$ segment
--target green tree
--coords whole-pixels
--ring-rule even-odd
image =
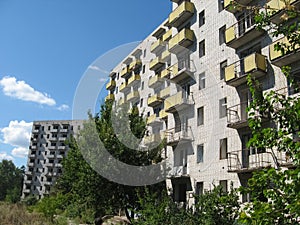
[[[4,160],[3,159],[1,163],[0,161],[0,201],[6,200],[10,202],[14,203],[19,201],[21,196],[23,181],[24,171],[24,167],[18,168],[16,167],[12,161]]]

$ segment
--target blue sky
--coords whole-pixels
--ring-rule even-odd
[[[1,105],[0,116],[0,160],[4,158],[13,160],[18,166],[25,165],[32,121],[37,120],[52,120],[71,119],[74,94],[81,77],[89,71],[97,72],[97,67],[91,64],[102,55],[119,46],[123,46],[127,50],[133,46],[125,44],[142,40],[147,36],[167,17],[171,10],[171,2],[167,0],[112,0],[108,1],[98,0],[29,0],[25,1],[13,0],[0,0],[0,7],[0,101]],[[99,81],[99,90],[102,86]],[[117,56],[114,60],[118,63]],[[104,70],[112,69],[108,67]]]

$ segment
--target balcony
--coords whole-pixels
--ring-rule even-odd
[[[68,139],[65,137],[59,137],[59,141],[66,141]]]
[[[147,125],[151,125],[149,126],[153,125],[157,125],[162,123],[162,122],[159,117],[155,114],[152,115],[147,118]]]
[[[109,101],[113,101],[115,98],[114,94],[108,94],[110,95],[106,96],[105,100],[107,101],[111,100]]]
[[[164,65],[165,63],[162,61],[160,56],[158,57],[157,57],[151,60],[150,63],[149,68],[150,70],[154,70],[154,71],[158,69]]]
[[[132,71],[134,71],[140,68],[142,64],[141,60],[136,60],[132,62],[131,62],[129,66],[129,70]]]
[[[124,104],[126,100],[124,99],[126,98],[121,98],[118,102],[119,106],[120,105]]]
[[[266,149],[260,149],[252,148],[250,149],[246,149],[227,153],[228,172],[239,173],[251,172],[257,170],[262,169],[268,167],[279,167],[277,166],[289,167],[293,165],[292,159],[283,152],[273,151]]]
[[[162,37],[162,41],[165,42],[169,41],[172,37],[173,32],[172,28],[166,32]]]
[[[266,4],[267,6],[267,12],[271,14],[272,15],[270,19],[271,22],[275,24],[279,24],[285,21],[282,17],[284,14],[284,9],[286,6],[284,2],[285,1],[279,0],[271,0]],[[291,7],[292,6],[293,6],[299,9],[300,5],[300,1],[298,0],[290,0]]]
[[[141,78],[140,75],[136,74],[132,75],[128,80],[128,85],[127,85],[129,88],[135,85],[140,82]]]
[[[29,158],[30,158],[34,159],[36,156],[36,154],[29,154]]]
[[[170,172],[170,177],[176,178],[186,176],[190,176],[187,173],[187,166],[174,166]]]
[[[174,95],[169,97],[164,101],[165,105],[165,111],[169,113],[173,113],[187,108],[194,104],[194,103],[191,96],[187,96],[187,94],[181,91]]]
[[[171,69],[168,68],[164,69],[162,72],[161,70],[160,77],[163,78],[169,78],[170,74],[170,70]]]
[[[36,150],[37,148],[37,146],[36,145],[32,145],[30,148],[33,150]]]
[[[51,150],[56,150],[56,146],[49,146],[48,149]]]
[[[129,93],[126,98],[128,100],[126,101],[136,102],[139,98],[139,92],[138,91],[134,91],[130,93]]]
[[[129,66],[124,67],[121,71],[120,74],[121,77],[124,77],[130,73]]]
[[[233,3],[235,2],[239,4],[244,5],[244,6],[251,2],[253,0],[234,0],[236,1],[230,0],[224,0],[224,8],[228,11],[232,13],[234,13],[238,11],[242,11],[240,10],[242,9]]]
[[[67,133],[68,131],[68,129],[60,129],[60,133]]]
[[[170,67],[169,69],[171,72],[171,74],[170,79],[175,82],[179,82],[185,79],[188,79],[193,78],[193,74],[190,69],[190,61],[188,60],[184,60],[186,61],[181,61]]]
[[[39,129],[35,129],[33,130],[32,131],[33,134],[38,134],[39,133]]]
[[[193,137],[191,127],[187,127],[179,131],[176,131],[175,128],[167,130],[166,133],[166,135],[167,145],[172,146],[176,145],[180,143],[189,143],[193,141]]]
[[[152,44],[150,50],[151,52],[156,53],[160,52],[161,51],[165,48],[165,43],[160,39],[159,39],[153,43]]]
[[[157,134],[153,134],[149,136],[145,136],[144,139],[144,144],[148,146],[155,145],[157,146],[158,145],[163,141],[165,136],[163,132]]]
[[[280,67],[291,64],[295,62],[299,61],[300,55],[300,47],[298,46],[294,49],[295,50],[291,49],[291,46],[286,37],[285,37],[273,43],[269,46],[270,57],[271,63],[275,65]],[[278,43],[280,43],[285,45],[283,53],[282,51],[276,51],[275,49],[275,45]]]
[[[170,89],[171,91],[170,86],[166,88],[162,90],[161,90],[159,94],[161,99],[165,99],[165,98],[170,96]]]
[[[58,150],[66,150],[68,148],[65,146],[58,146]]]
[[[113,78],[114,76],[115,78],[117,73],[113,71],[108,75],[112,78]]]
[[[49,163],[49,162],[44,165],[47,167],[53,167],[54,165],[54,163]]]
[[[114,80],[110,80],[106,85],[106,89],[109,90],[113,90],[116,86],[116,82]]]
[[[158,74],[154,76],[149,79],[148,86],[151,88],[156,88],[162,85],[164,81],[164,80],[160,78],[160,74]]]
[[[184,23],[185,22],[194,15],[195,9],[194,4],[191,2],[184,1],[169,15],[168,22],[170,26],[177,27]]]
[[[254,53],[230,65],[225,68],[225,80],[227,84],[236,87],[244,83],[246,83],[248,74],[251,74],[251,77],[256,78],[262,77],[262,76],[266,75],[267,69],[267,63],[266,58],[265,56],[258,53]]]
[[[57,133],[58,132],[58,128],[53,128],[49,131],[52,133]]]
[[[28,162],[28,167],[34,167],[34,162],[30,162],[29,164]]]
[[[187,28],[185,28],[173,37],[169,42],[169,51],[172,53],[177,53],[181,52],[190,46],[194,43],[194,32],[191,30]]]
[[[168,114],[169,113],[165,112],[165,110],[161,110],[159,113],[159,118],[162,119],[167,119],[168,118]]]
[[[164,62],[166,62],[170,60],[171,58],[171,54],[168,50],[164,50],[166,51],[162,52],[161,56],[161,60]]]
[[[57,137],[52,137],[48,139],[52,142],[56,142],[57,141]]]
[[[226,28],[225,35],[226,44],[231,47],[236,49],[258,38],[263,35],[266,32],[263,30],[256,29],[254,19],[254,14],[249,14],[243,18],[235,24],[227,29]]]
[[[121,92],[125,92],[130,89],[128,85],[128,82],[126,81],[120,85],[119,91]]]
[[[249,103],[247,102],[243,102],[243,103],[227,108],[227,126],[231,128],[237,129],[241,128],[249,126],[248,125],[248,115],[247,108]]]
[[[148,102],[147,100],[148,106],[153,107],[154,107],[162,103],[163,100],[160,98],[159,94],[156,94],[148,98]]]

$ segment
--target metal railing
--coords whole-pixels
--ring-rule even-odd
[[[166,130],[165,134],[167,139],[167,143],[176,143],[182,141],[192,141],[194,139],[193,136],[192,130],[190,126],[186,126],[188,127],[182,127],[180,131],[178,131],[174,128]]]
[[[228,124],[230,124],[246,122],[248,118],[248,114],[247,109],[249,102],[242,102],[242,103],[235,105],[231,107],[227,108],[227,120]]]

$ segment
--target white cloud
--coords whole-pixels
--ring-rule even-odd
[[[13,160],[13,157],[4,152],[1,152],[0,155],[0,159],[1,161],[5,159],[8,160]]]
[[[101,82],[105,82],[109,79],[107,78],[100,78],[99,81]]]
[[[29,155],[28,154],[29,149],[27,145],[27,148],[21,147],[17,147],[12,150],[12,155],[16,157],[25,158]]]
[[[3,138],[2,142],[6,144],[8,144],[15,147],[13,150],[12,155],[20,157],[24,157],[25,151],[26,149],[26,155],[27,153],[30,142],[31,131],[32,127],[32,123],[28,123],[24,121],[10,121],[9,126],[4,128],[1,128],[0,130],[2,134]]]
[[[109,74],[109,71],[107,71],[103,69],[102,69],[99,67],[94,65],[90,65],[88,68],[88,69],[93,70],[99,71],[105,73],[105,74]]]
[[[6,76],[8,77],[3,77],[0,81],[0,85],[3,89],[3,93],[7,96],[8,96],[25,101],[35,102],[40,104],[52,106],[56,105],[56,104],[55,100],[48,95],[48,94],[37,91],[29,85],[24,81],[19,81],[14,77],[10,77]]]
[[[69,108],[69,106],[65,104],[63,104],[60,106],[56,108],[60,111],[67,111]]]

